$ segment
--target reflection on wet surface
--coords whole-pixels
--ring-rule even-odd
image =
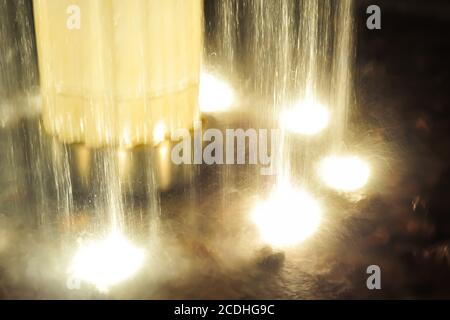
[[[337,193],[319,185],[313,191],[325,209],[323,221],[317,233],[299,245],[284,250],[272,249],[260,241],[257,230],[251,222],[250,213],[257,202],[270,192],[275,177],[259,175],[259,167],[248,165],[224,166],[198,165],[188,169],[187,180],[170,190],[152,195],[138,183],[152,178],[145,172],[145,160],[151,151],[132,151],[140,155],[141,160],[133,163],[143,171],[135,176],[133,186],[122,180],[121,185],[126,235],[137,245],[146,251],[144,266],[136,276],[101,293],[94,286],[84,283],[79,286],[70,282],[67,270],[80,238],[89,237],[91,232],[101,232],[103,215],[93,208],[106,208],[93,187],[89,192],[83,191],[83,183],[74,184],[70,191],[55,187],[56,183],[65,184],[64,180],[54,179],[54,171],[64,166],[64,161],[79,161],[79,166],[87,165],[83,155],[76,157],[70,147],[57,146],[51,143],[52,139],[40,131],[37,121],[29,120],[9,129],[2,129],[2,140],[7,156],[2,158],[2,180],[7,186],[2,193],[0,254],[1,258],[2,296],[10,298],[202,298],[278,298],[293,299],[420,296],[420,286],[429,285],[431,275],[429,259],[440,261],[445,258],[445,248],[428,249],[421,258],[420,239],[429,237],[433,232],[433,225],[412,212],[410,203],[403,201],[400,193],[391,193],[397,186],[389,186],[381,177],[362,194],[349,196]],[[374,294],[366,289],[366,267],[372,264],[379,264],[383,271],[383,281],[386,285],[381,294]],[[24,137],[34,141],[25,152],[20,152]],[[440,274],[445,275],[437,262],[430,265]],[[65,201],[64,192],[71,192],[73,201]],[[434,291],[437,296],[446,291]],[[66,221],[63,212],[69,212]],[[155,202],[160,202],[160,212]]]
[[[300,137],[292,132],[283,132],[285,140],[281,173],[289,173],[293,184],[307,184],[309,193],[320,203],[323,210],[321,223],[316,233],[304,241],[288,248],[273,248],[263,242],[250,216],[256,205],[269,199],[278,177],[260,175],[260,165],[198,165],[176,166],[165,160],[172,143],[165,141],[157,147],[140,146],[131,150],[108,148],[90,149],[78,144],[66,145],[45,133],[37,116],[13,112],[14,117],[2,117],[0,126],[0,298],[43,298],[227,299],[406,298],[449,298],[450,264],[448,202],[449,179],[448,112],[444,86],[448,79],[448,44],[436,30],[446,27],[445,21],[421,17],[419,25],[411,26],[408,14],[394,11],[386,11],[386,31],[370,35],[360,30],[365,20],[359,16],[354,23],[358,43],[354,82],[356,101],[347,123],[332,124],[328,132],[313,138]],[[320,8],[305,0],[298,6],[286,0],[265,8],[258,1],[224,2],[220,5],[206,4],[205,12],[218,21],[216,25],[207,24],[206,59],[232,85],[239,103],[228,113],[210,114],[203,119],[205,128],[271,128],[279,125],[275,115],[301,100],[297,96],[308,95],[308,79],[320,83],[318,91],[327,91],[319,102],[339,113],[338,120],[348,111],[346,91],[351,82],[344,70],[337,71],[325,58],[329,42],[303,33],[306,21],[332,38],[335,34],[331,25],[321,26],[319,17],[332,14],[333,0]],[[122,282],[99,291],[95,285],[71,278],[68,270],[78,248],[93,238],[111,235],[111,225],[117,225],[133,246],[144,249],[144,263],[135,275]],[[345,193],[328,188],[316,173],[315,167],[323,157],[339,149],[359,155],[370,164],[370,177],[366,186],[357,192]],[[380,265],[382,273],[382,291],[367,290],[367,266]],[[9,103],[4,110],[35,110],[24,97]],[[348,55],[350,39],[339,33],[342,46],[331,58]],[[235,28],[236,12],[244,28],[238,32]],[[292,11],[304,19],[302,23],[288,17]],[[259,77],[251,77],[255,70],[260,70]],[[302,92],[291,94],[290,86]],[[308,13],[314,13],[312,20],[307,20]],[[416,75],[418,69],[427,77]],[[340,141],[345,132],[345,145]],[[262,66],[261,61],[273,62]]]

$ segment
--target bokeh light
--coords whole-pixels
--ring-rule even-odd
[[[308,136],[317,134],[326,128],[329,123],[330,114],[328,109],[313,99],[306,99],[288,110],[282,112],[280,122],[281,127],[291,132]]]
[[[71,263],[69,270],[70,276],[74,279],[95,285],[99,291],[104,292],[108,291],[110,287],[127,279],[136,273],[143,264],[145,256],[144,250],[136,247],[126,239],[123,235],[118,232],[112,232],[110,235],[103,239],[95,241],[90,241],[80,246]]]
[[[199,103],[200,111],[206,113],[227,111],[231,108],[234,101],[234,93],[232,88],[224,81],[206,72],[202,72],[200,78],[200,84]]]
[[[259,231],[261,237],[263,241],[275,247],[289,247],[300,243],[304,240],[313,235],[319,227],[322,219],[322,211],[320,205],[310,194],[303,190],[287,185],[283,185],[277,187],[267,200],[261,202],[257,205],[252,213],[252,219]]]
[[[321,161],[319,168],[319,174],[321,178],[325,183],[328,186],[339,191],[350,192],[355,191],[365,186],[369,179],[370,173],[369,165],[363,160],[357,156],[338,156],[334,155],[328,157]]]

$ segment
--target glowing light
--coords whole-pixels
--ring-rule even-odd
[[[365,162],[356,156],[330,156],[321,161],[319,168],[319,174],[320,176],[327,186],[340,191],[348,192],[355,191],[363,187],[368,181],[370,174],[370,169],[366,162]]]
[[[154,128],[153,133],[153,142],[154,144],[158,144],[163,141],[164,141],[167,132],[166,127],[163,121],[159,121]]]
[[[97,241],[91,241],[81,246],[71,262],[69,273],[73,279],[93,284],[102,292],[108,291],[110,287],[127,279],[137,272],[142,265],[144,258],[144,251],[136,247],[132,244],[121,234],[117,232],[113,232],[107,238]]]
[[[297,105],[293,108],[282,113],[281,118],[281,126],[286,129],[295,133],[306,135],[315,135],[327,127],[329,123],[329,110],[325,107],[314,100],[308,99]]]
[[[200,85],[199,102],[200,110],[205,113],[212,112],[220,112],[228,110],[232,106],[234,99],[234,94],[232,88],[225,82],[217,78],[210,74],[206,73],[202,73],[200,79]]]
[[[167,145],[163,145],[161,146],[160,146],[159,150],[159,154],[161,159],[166,159],[169,153],[169,147]]]
[[[262,240],[271,245],[278,247],[285,247],[295,245],[303,241],[314,234],[320,225],[322,214],[319,203],[309,194],[303,190],[296,189],[287,185],[286,186],[278,187],[269,199],[257,205],[252,214],[252,219],[259,231]]]
[[[122,144],[125,146],[130,146],[132,143],[130,132],[128,128],[124,130],[122,138]]]

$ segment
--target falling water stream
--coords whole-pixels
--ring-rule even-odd
[[[310,164],[308,160],[309,145],[315,150],[320,152],[330,150],[337,152],[343,147],[348,111],[351,107],[353,46],[353,24],[352,1],[283,1],[271,2],[254,0],[244,1],[227,0],[210,6],[215,19],[207,29],[207,34],[205,62],[212,69],[216,63],[230,79],[239,78],[240,94],[247,103],[242,108],[248,108],[256,120],[255,127],[279,127],[279,115],[303,101],[312,101],[322,104],[330,110],[332,120],[324,138],[315,136],[305,140],[306,148],[302,148],[300,156],[307,158],[301,163]],[[291,174],[291,140],[288,132],[283,132],[284,150],[280,169],[286,176]]]
[[[10,201],[6,190],[0,193],[0,214],[14,220],[16,212],[26,212],[26,219],[41,231],[54,250],[73,250],[77,242],[119,231],[143,248],[153,248],[156,242],[165,238],[158,252],[159,258],[147,249],[146,258],[157,276],[150,277],[146,267],[142,277],[151,278],[152,285],[157,281],[153,278],[175,279],[186,270],[196,280],[195,265],[200,260],[201,269],[209,262],[213,265],[222,263],[233,270],[245,265],[252,242],[239,241],[239,236],[246,233],[245,216],[255,200],[274,186],[284,181],[316,191],[318,187],[314,166],[318,159],[328,154],[346,151],[347,118],[352,106],[353,17],[353,0],[226,0],[205,2],[205,30],[203,67],[226,79],[235,92],[235,106],[228,113],[205,115],[209,126],[245,128],[281,128],[281,151],[277,153],[277,178],[260,176],[252,166],[193,166],[183,175],[189,178],[180,186],[164,192],[158,191],[162,171],[153,157],[168,150],[150,146],[136,147],[132,150],[113,147],[90,148],[78,143],[64,143],[48,133],[34,112],[13,113],[10,105],[19,106],[13,110],[35,110],[37,74],[36,49],[32,36],[34,29],[30,1],[0,0],[0,16],[3,22],[0,31],[1,46],[0,121],[2,138],[1,183],[10,186]],[[291,112],[301,104],[321,105],[330,112],[329,126],[317,135],[298,135],[283,124],[280,115]],[[120,297],[136,296],[177,297],[176,288],[141,294],[145,288],[138,286],[130,294],[116,293]],[[296,259],[287,261],[285,274],[275,281],[288,282],[302,273],[295,272]],[[288,292],[287,297],[314,296],[309,290],[315,286],[305,284],[299,292]],[[209,296],[208,289],[201,287],[193,296]],[[227,288],[222,296],[241,297]],[[252,298],[259,290],[243,289]],[[60,275],[68,269],[59,261]],[[301,262],[306,266],[313,265],[312,259]],[[256,279],[247,279],[244,285],[251,285]],[[20,120],[8,120],[15,114]],[[28,263],[27,272],[34,270]],[[28,98],[19,101],[16,96]]]

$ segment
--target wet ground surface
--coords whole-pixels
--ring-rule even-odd
[[[272,180],[258,176],[256,168],[243,166],[223,167],[197,166],[190,176],[193,183],[190,187],[182,186],[161,194],[160,243],[151,245],[148,263],[135,278],[103,294],[85,285],[81,290],[68,290],[65,272],[74,240],[52,224],[44,230],[37,228],[37,211],[57,212],[64,203],[52,189],[34,190],[37,166],[45,176],[47,162],[37,163],[22,146],[24,136],[31,141],[40,135],[34,122],[20,122],[9,128],[0,129],[0,148],[9,152],[1,153],[0,204],[0,298],[53,298],[222,299],[269,298],[280,299],[355,298],[450,298],[450,206],[449,202],[450,110],[448,95],[450,42],[446,33],[450,24],[450,18],[408,13],[391,9],[383,14],[383,30],[370,32],[364,29],[364,21],[359,18],[355,88],[357,105],[352,123],[355,134],[364,136],[359,143],[368,146],[379,161],[375,180],[365,194],[356,199],[342,196],[322,189],[316,190],[328,209],[324,223],[316,235],[298,247],[285,251],[272,250],[255,241],[255,231],[248,222],[248,213],[258,196],[269,190]],[[146,244],[149,200],[138,197],[127,202],[130,216],[139,218],[134,225],[137,243]],[[382,290],[371,291],[366,288],[366,267],[373,264],[380,265],[382,273]],[[78,203],[87,203],[89,196],[76,194]]]

